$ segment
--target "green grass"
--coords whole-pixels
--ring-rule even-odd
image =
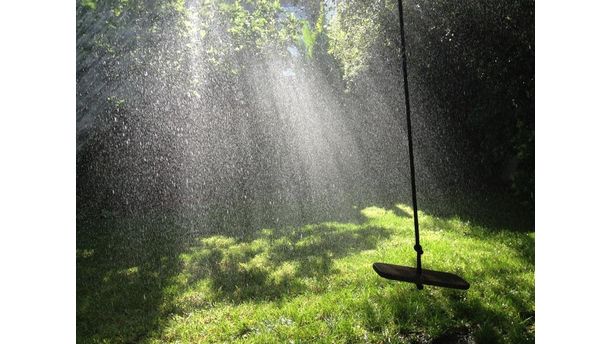
[[[456,218],[438,218],[420,212],[424,267],[459,274],[472,284],[468,292],[429,287],[419,292],[414,285],[381,279],[372,269],[371,264],[378,261],[413,266],[411,208],[399,204],[390,209],[371,207],[360,210],[364,220],[358,223],[329,222],[298,227],[268,228],[242,235],[213,233],[188,240],[176,236],[161,225],[155,233],[97,228],[78,234],[77,267],[77,337],[79,342],[134,342],[167,343],[229,342],[262,343],[278,342],[369,343],[455,342],[469,339],[479,343],[521,343],[534,341],[534,233],[487,229]]]

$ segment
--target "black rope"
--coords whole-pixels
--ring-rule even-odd
[[[399,21],[400,23],[402,55],[402,64],[403,80],[405,100],[405,106],[407,122],[408,147],[409,151],[410,169],[411,180],[412,198],[414,224],[415,238],[415,242],[414,249],[417,254],[417,288],[422,290],[421,276],[422,272],[421,257],[423,250],[420,244],[418,216],[416,187],[414,161],[412,129],[410,113],[410,107],[408,86],[407,73],[407,63],[406,44],[404,34],[404,25],[402,0],[398,0]]]

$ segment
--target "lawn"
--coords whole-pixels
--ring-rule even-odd
[[[456,217],[446,218],[419,212],[425,268],[453,272],[465,278],[472,286],[467,292],[428,287],[419,292],[414,285],[381,279],[371,268],[373,262],[414,265],[411,212],[408,206],[398,204],[389,208],[371,207],[359,209],[361,220],[353,222],[333,222],[259,229],[178,234],[161,221],[153,229],[118,221],[77,229],[77,341],[84,343],[144,342],[149,343],[196,343],[200,342],[291,343],[319,342],[328,343],[448,343],[465,342],[488,343],[533,343],[535,334],[534,233],[487,228]]]

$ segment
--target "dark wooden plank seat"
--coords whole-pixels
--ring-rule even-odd
[[[424,285],[429,285],[457,289],[467,290],[470,286],[470,284],[462,278],[454,274],[450,273],[431,270],[426,269],[422,269],[421,282]],[[373,266],[374,270],[382,277],[388,279],[413,283],[418,284],[417,268],[384,263],[374,263]]]

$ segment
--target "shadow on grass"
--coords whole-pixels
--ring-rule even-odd
[[[239,230],[231,231],[222,230],[203,233],[190,232],[172,223],[160,223],[152,224],[148,221],[107,221],[81,227],[77,233],[77,342],[140,342],[153,335],[157,329],[161,329],[172,314],[182,313],[194,308],[203,308],[219,300],[235,303],[247,301],[273,300],[300,293],[309,288],[323,288],[325,279],[334,272],[332,260],[376,247],[378,241],[391,235],[388,229],[349,223],[330,222],[321,224],[252,231]],[[210,283],[207,294],[191,295],[188,290],[203,282]],[[312,284],[306,285],[304,280],[310,280]]]
[[[178,231],[174,225],[161,223],[154,225],[144,223],[104,221],[95,225],[83,226],[77,229],[77,342],[137,342],[143,339],[159,325],[160,318],[172,311],[164,304],[167,294],[164,289],[173,283],[173,279],[181,270],[179,255],[187,245],[187,238]]]
[[[369,331],[381,332],[389,325],[387,321],[391,320],[396,331],[394,338],[400,343],[435,343],[439,344],[462,343],[533,343],[535,336],[535,313],[523,298],[511,293],[516,290],[533,290],[533,286],[518,278],[504,276],[502,271],[496,276],[484,276],[482,280],[472,279],[475,285],[491,278],[504,287],[495,287],[486,292],[491,294],[469,297],[468,293],[478,293],[482,291],[473,288],[468,292],[431,288],[417,293],[410,284],[396,284],[388,288],[386,292],[377,293],[353,311],[365,314],[367,321],[366,325]],[[482,301],[494,295],[503,303],[510,302],[503,308]],[[430,329],[425,333],[423,329]]]
[[[250,300],[262,300],[269,301],[308,290],[317,292],[325,290],[327,276],[334,273],[333,260],[363,251],[375,249],[378,241],[388,238],[391,233],[389,229],[373,226],[330,222],[316,225],[309,225],[297,228],[269,229],[258,231],[256,235],[245,241],[225,236],[213,236],[205,238],[184,255],[186,277],[191,284],[204,280],[210,283],[206,297],[207,302],[222,300],[234,303],[239,303]]]
[[[173,314],[184,314],[195,310],[210,308],[220,301],[233,304],[280,300],[307,292],[323,293],[337,272],[334,260],[377,248],[380,242],[390,237],[395,230],[374,221],[365,221],[362,215],[361,221],[354,223],[325,222],[311,225],[270,228],[252,231],[244,228],[210,230],[199,233],[190,232],[171,222],[134,221],[106,222],[80,228],[77,234],[77,342],[139,342],[158,335],[167,325]],[[385,292],[375,293],[355,311],[365,314],[369,331],[382,331],[392,320],[405,340],[445,343],[475,340],[492,344],[509,337],[518,342],[529,342],[533,336],[529,329],[533,327],[533,312],[528,302],[531,296],[518,293],[534,287],[518,277],[517,273],[492,264],[481,266],[482,271],[473,271],[465,277],[474,285],[468,293],[477,293],[477,297],[466,298],[466,293],[437,289],[427,289],[427,295],[416,293],[412,285],[395,283]],[[528,266],[533,266],[534,254],[533,236],[488,232],[486,228],[462,227],[461,221],[425,216],[423,220],[424,230],[447,231],[487,242],[491,238],[507,247]],[[395,206],[387,208],[370,208],[371,216],[390,216],[394,229],[409,223],[410,211],[407,207]],[[502,296],[519,315],[483,303],[480,299]],[[437,333],[423,333],[421,329],[433,327],[443,329]],[[381,316],[375,307],[386,307],[387,316]],[[519,318],[526,323],[518,325],[510,325]],[[375,284],[388,285],[378,279]]]

